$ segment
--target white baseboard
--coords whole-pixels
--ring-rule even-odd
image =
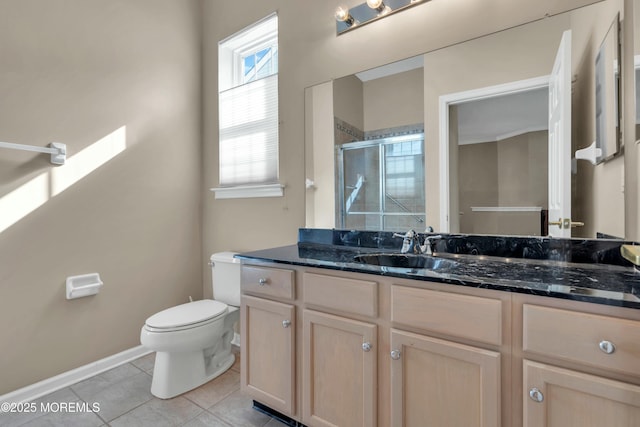
[[[152,351],[140,345],[116,354],[55,376],[0,396],[0,402],[11,402],[18,403],[30,401],[64,388],[68,386],[136,359],[152,352]]]

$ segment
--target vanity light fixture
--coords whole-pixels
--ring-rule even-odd
[[[405,9],[427,1],[428,0],[366,0],[366,2],[350,9],[348,6],[341,4],[335,9],[336,31],[338,35],[350,30]]]

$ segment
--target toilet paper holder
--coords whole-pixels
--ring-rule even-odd
[[[67,277],[66,282],[66,299],[73,299],[93,295],[98,293],[103,284],[98,273],[92,273],[88,274]]]

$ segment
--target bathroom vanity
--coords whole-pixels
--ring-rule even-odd
[[[621,241],[443,235],[434,243],[435,257],[445,262],[429,262],[424,269],[410,264],[425,256],[399,255],[402,240],[387,232],[365,232],[301,229],[297,245],[242,254],[241,356],[241,389],[253,398],[261,408],[276,411],[307,426],[331,426],[631,426],[640,423],[640,274],[618,254]],[[385,257],[354,257],[382,253]]]

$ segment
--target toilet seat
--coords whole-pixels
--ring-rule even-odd
[[[213,300],[200,300],[168,308],[149,317],[145,322],[145,329],[152,332],[169,332],[198,327],[211,322],[224,315],[228,312],[228,308],[227,304]]]

